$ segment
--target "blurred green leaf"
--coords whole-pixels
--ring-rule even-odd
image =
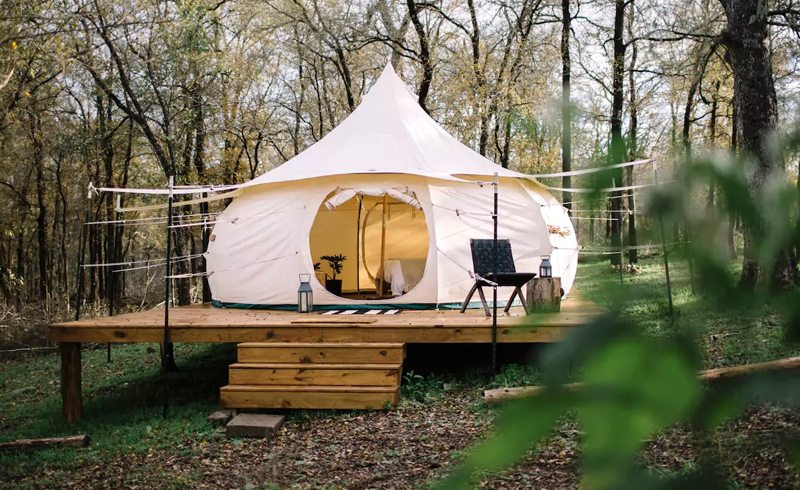
[[[461,489],[470,487],[470,481],[476,475],[496,472],[514,463],[539,442],[551,431],[557,419],[566,413],[569,408],[575,405],[576,394],[563,390],[552,390],[539,396],[517,400],[504,407],[498,418],[498,426],[494,435],[477,446],[466,459],[449,477],[438,484],[435,488],[446,489]]]
[[[696,368],[688,357],[675,348],[631,336],[619,340],[591,357],[586,366],[586,388],[583,401],[578,408],[578,414],[586,433],[584,445],[584,483],[591,488],[607,488],[619,482],[619,476],[626,473],[638,449],[653,434],[688,415],[698,399],[700,387],[696,377]]]

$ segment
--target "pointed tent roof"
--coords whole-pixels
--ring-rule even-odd
[[[492,177],[496,172],[500,176],[530,178],[525,175],[501,167],[459,142],[429,116],[419,105],[416,97],[396,74],[388,63],[379,78],[360,104],[346,119],[319,141],[285,163],[250,181],[247,186],[346,174],[412,174],[457,181],[457,175],[484,176]]]

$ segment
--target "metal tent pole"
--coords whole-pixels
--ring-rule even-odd
[[[116,266],[110,266],[107,279],[109,286],[109,318],[115,315],[115,298],[117,293],[116,288]],[[108,255],[112,262],[117,262],[123,258],[116,256],[116,239],[112,234],[117,233],[124,236],[124,222],[120,224],[120,230],[114,230],[113,225],[108,228],[113,231],[110,237],[106,237],[110,241],[110,249],[115,252]],[[107,344],[107,362],[112,363],[112,345],[109,341]],[[116,210],[118,210],[122,208],[122,196],[118,194],[116,197]],[[115,211],[113,218],[115,220],[119,220],[119,212]]]
[[[172,230],[171,230],[173,219],[173,198],[174,176],[169,176],[168,181],[168,214],[167,219],[166,242],[165,279],[164,327],[163,330],[162,364],[162,372],[165,377],[163,381],[164,389],[163,408],[162,415],[165,419],[167,415],[169,396],[169,386],[167,374],[174,365],[174,358],[172,349],[170,344],[169,315],[171,290],[171,262]]]
[[[213,301],[208,278],[208,265],[205,253],[201,258],[204,273],[201,280],[202,288],[202,297],[203,303],[209,303]],[[208,205],[206,202],[205,211],[201,212],[203,224],[201,235],[202,239],[202,252],[207,252],[210,240],[211,228],[208,223]],[[208,192],[205,192],[201,195],[204,199],[208,198]]]
[[[493,180],[493,236],[493,287],[493,303],[492,326],[492,372],[497,373],[497,292],[498,270],[498,174],[495,172]]]

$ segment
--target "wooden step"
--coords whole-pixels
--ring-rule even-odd
[[[346,364],[369,363],[375,364],[392,363],[402,363],[404,359],[404,344],[400,343],[277,343],[249,342],[238,344],[238,362],[243,363],[317,363]]]
[[[399,386],[402,368],[402,364],[342,364],[276,363],[240,363],[229,365],[229,384],[234,385],[290,385],[297,386],[316,385],[339,386],[370,386],[395,387]]]
[[[316,409],[380,409],[397,404],[399,388],[383,387],[307,386],[265,386],[243,385],[230,385],[220,388],[220,400],[223,407],[248,409],[255,408]]]

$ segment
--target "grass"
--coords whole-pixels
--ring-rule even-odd
[[[619,286],[619,275],[611,271],[607,262],[586,263],[579,266],[579,289],[584,296],[609,309],[618,310],[623,318],[629,319],[650,335],[660,336],[689,331],[697,338],[706,368],[711,368],[765,361],[800,354],[800,350],[785,343],[782,322],[777,305],[766,303],[757,307],[730,305],[720,306],[701,291],[699,285],[693,295],[687,261],[671,257],[670,265],[674,310],[674,321],[669,314],[663,260],[662,256],[651,256],[640,261],[638,274],[623,274],[623,287]],[[738,274],[739,263],[730,265],[730,274]]]
[[[10,482],[23,475],[37,474],[37,484],[46,485],[48,481],[57,482],[69,469],[89,464],[100,464],[121,455],[143,455],[152,450],[167,450],[174,454],[189,450],[188,440],[200,441],[223,437],[205,418],[218,406],[218,388],[226,383],[227,365],[235,360],[233,345],[176,345],[180,371],[170,377],[170,417],[162,419],[162,384],[157,346],[138,344],[113,347],[113,362],[107,363],[105,347],[83,351],[84,421],[71,426],[63,424],[60,412],[59,367],[57,354],[0,363],[0,440],[87,433],[93,441],[86,449],[56,448],[28,452],[0,451],[0,481]],[[668,313],[662,260],[659,256],[641,260],[639,273],[623,275],[624,285],[620,288],[618,275],[604,262],[580,264],[578,286],[583,296],[609,309],[619,308],[622,315],[634,321],[652,335],[668,335],[688,326],[693,327],[700,342],[706,368],[760,361],[800,354],[799,350],[784,345],[780,318],[774,306],[768,304],[756,309],[727,308],[723,310],[712,308],[702,295],[692,295],[686,261],[672,260],[673,293],[677,320],[673,322]],[[474,367],[455,372],[405,373],[401,401],[408,406],[422,406],[440,398],[455,387],[474,389],[532,384],[539,382],[538,374],[532,364],[505,364],[497,375],[491,375]],[[301,421],[308,418],[337,416],[336,412],[292,412],[291,417]],[[168,486],[191,486],[191,481],[171,481]]]
[[[218,389],[226,380],[226,368],[235,355],[230,345],[176,345],[176,357],[181,360],[180,371],[171,375],[168,384],[171,403],[167,420],[162,418],[163,379],[159,374],[159,353],[147,344],[114,346],[112,363],[107,362],[105,348],[83,351],[84,420],[71,426],[65,425],[60,414],[59,369],[57,354],[0,364],[0,424],[3,440],[85,433],[91,436],[91,446],[81,450],[54,448],[28,452],[0,452],[0,480],[9,481],[23,475],[44,470],[56,470],[104,460],[122,454],[143,454],[152,449],[172,447],[179,451],[182,442],[189,438],[199,439],[215,437],[214,428],[204,419],[218,404]]]

